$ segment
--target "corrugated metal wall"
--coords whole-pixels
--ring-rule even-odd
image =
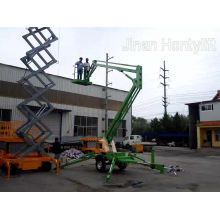
[[[103,98],[105,97],[105,93],[102,86],[94,85],[88,86],[84,86],[76,84],[73,85],[71,79],[53,75],[50,75],[52,80],[54,81],[56,85],[52,88],[55,90],[63,91],[80,94]],[[25,69],[20,68],[2,64],[0,62],[0,80],[10,82],[16,82],[21,79],[21,77],[25,75],[23,74],[28,74]],[[127,92],[121,90],[113,89],[109,89],[109,95],[115,100],[120,101],[124,100],[125,95],[126,97]],[[34,84],[39,87],[43,87],[41,85],[38,81],[33,81]]]
[[[63,119],[62,132],[63,136],[73,137],[73,128],[74,126],[73,119],[75,115],[81,116],[98,117],[98,136],[102,138],[104,128],[103,123],[104,113],[104,109],[99,109],[68,105],[64,104],[58,104],[52,103],[56,109],[69,110],[69,112],[63,112]],[[93,85],[91,86],[83,86],[71,83],[71,79],[69,79],[57,76],[51,75],[52,80],[56,83],[55,89],[57,90],[75,93],[102,98],[106,97],[102,86]],[[0,81],[12,82],[16,82],[25,74],[25,70],[21,68],[0,64]],[[21,121],[25,120],[24,116],[17,110],[16,106],[21,103],[22,99],[5,97],[1,97],[1,87],[0,90],[0,108],[7,109],[12,109],[12,120]],[[59,129],[60,115],[57,113],[52,113],[45,121],[54,133],[52,137],[59,136]],[[128,92],[113,89],[109,89],[109,94],[113,100],[123,101]],[[131,131],[131,109],[125,118],[127,129],[127,135],[130,135]],[[116,111],[109,111],[109,118],[114,118]],[[13,93],[13,88],[10,88],[10,92]],[[39,82],[35,84],[40,87]],[[35,106],[35,102],[31,104]]]
[[[60,133],[60,114],[58,113],[50,113],[47,117],[47,118],[42,120],[44,124],[48,126],[49,130],[50,128],[53,133],[53,135],[51,135],[50,139],[53,140],[54,140],[55,137],[59,137]]]

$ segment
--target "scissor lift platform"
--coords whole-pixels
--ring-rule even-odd
[[[24,141],[16,135],[15,131],[17,127],[18,126],[24,122],[0,122],[0,166],[2,170],[6,172],[9,180],[12,173],[13,173],[17,170],[36,170],[40,169],[43,171],[49,171],[51,168],[51,163],[55,164],[57,168],[57,176],[59,173],[59,161],[47,155],[47,153],[40,153],[36,152],[30,153],[23,157],[21,157],[21,154],[16,155],[14,152],[10,152],[10,149],[11,145],[16,145],[14,144],[20,145],[24,144]],[[32,130],[30,130],[30,135],[34,132],[38,132],[37,128]]]

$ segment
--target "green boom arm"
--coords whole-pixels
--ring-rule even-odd
[[[138,66],[123,64],[118,63],[108,62],[108,66],[105,61],[101,61],[95,60],[92,63],[90,70],[87,76],[85,76],[84,80],[83,80],[79,82],[79,80],[74,80],[73,82],[85,85],[91,85],[90,78],[96,69],[98,67],[102,67],[112,69],[121,72],[132,81],[133,84],[125,99],[115,117],[108,129],[105,133],[105,138],[110,145],[115,135],[117,130],[130,108],[135,99],[139,92],[142,88],[142,66]],[[124,72],[135,73],[137,76],[133,78],[126,73]]]

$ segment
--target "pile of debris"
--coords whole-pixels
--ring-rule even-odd
[[[173,175],[177,176],[177,173],[180,172],[184,172],[184,169],[182,168],[178,165],[170,165],[167,167],[165,167],[166,172],[171,174],[175,174]]]
[[[59,157],[60,163],[61,165],[66,163],[69,162],[76,160],[80,158],[84,155],[81,151],[74,148],[70,148],[72,149],[66,150],[65,151],[61,153],[60,158]]]

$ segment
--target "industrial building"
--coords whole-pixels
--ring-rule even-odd
[[[70,141],[83,136],[94,137],[103,137],[105,126],[105,87],[98,85],[85,86],[72,83],[72,79],[50,74],[51,79],[56,83],[55,87],[47,92],[45,96],[52,104],[54,108],[53,112],[48,115],[43,121],[52,131],[53,133],[49,141],[53,141],[55,137],[59,137],[62,142]],[[3,64],[0,63],[0,121],[25,121],[25,118],[16,107],[20,103],[29,96],[16,81],[20,80],[25,74],[28,74],[26,69],[14,66]],[[127,94],[126,91],[110,88],[108,88],[108,93],[110,97],[108,100],[108,119],[110,123],[119,109]],[[131,134],[131,108],[118,129],[116,139],[120,139],[125,136]],[[38,107],[36,103],[32,103],[30,106],[33,111],[37,111]],[[34,85],[40,88],[40,83],[32,81]]]
[[[215,95],[213,99],[205,101],[192,103],[188,103],[189,113],[189,144],[191,148],[212,147],[220,147],[220,90],[218,90],[216,95]]]

